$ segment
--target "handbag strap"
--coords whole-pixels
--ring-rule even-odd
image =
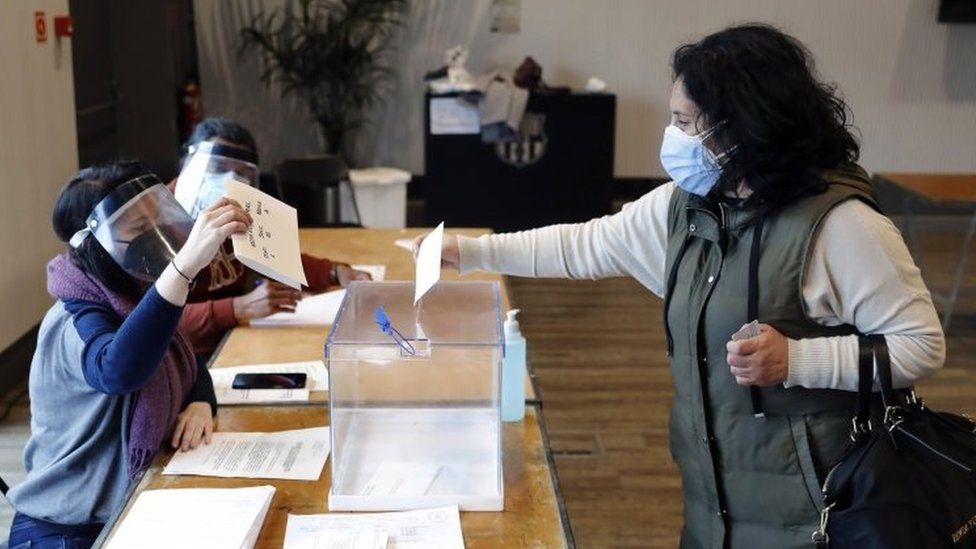
[[[896,394],[893,389],[889,352],[884,335],[880,334],[875,334],[868,336],[873,343],[876,367],[881,389],[883,401],[886,406],[893,406],[898,404]]]
[[[749,260],[749,264],[747,313],[748,321],[758,320],[758,269],[760,253],[760,247],[765,219],[765,211],[760,211],[752,239]],[[759,418],[765,418],[760,387],[754,385],[749,387],[754,417]]]
[[[859,335],[859,355],[858,359],[859,369],[857,407],[853,420],[854,436],[871,431],[870,412],[874,382],[874,373],[876,368],[881,392],[882,400],[885,407],[895,406],[899,404],[897,394],[893,389],[890,359],[884,334]]]
[[[857,405],[855,415],[853,419],[853,437],[871,431],[870,416],[870,408],[873,384],[874,343],[867,335],[858,337],[858,361],[859,369]]]

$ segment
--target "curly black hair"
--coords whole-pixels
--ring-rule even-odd
[[[734,189],[743,179],[756,195],[772,207],[783,205],[803,195],[824,190],[823,171],[859,159],[859,145],[849,124],[850,110],[833,85],[819,81],[811,54],[798,40],[769,25],[746,24],[728,28],[676,49],[672,59],[673,78],[682,82],[687,96],[696,103],[707,128],[718,124],[713,139],[725,149],[736,147],[722,168],[718,189]]]

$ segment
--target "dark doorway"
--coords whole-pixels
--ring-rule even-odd
[[[142,160],[161,177],[167,179],[176,175],[180,144],[179,123],[181,94],[186,82],[196,78],[196,53],[191,0],[69,0],[70,11],[74,19],[73,60],[80,165],[85,166],[122,157]]]

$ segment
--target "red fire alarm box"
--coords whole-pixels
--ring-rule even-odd
[[[35,39],[37,43],[43,43],[47,41],[47,29],[45,12],[41,11],[34,12]]]
[[[55,37],[68,37],[72,36],[73,30],[73,18],[70,16],[55,16],[54,21]]]

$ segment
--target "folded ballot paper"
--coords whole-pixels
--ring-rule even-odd
[[[253,217],[253,224],[245,233],[232,235],[232,241],[235,257],[243,264],[266,277],[300,290],[307,282],[301,260],[296,209],[247,184],[235,180],[226,183],[226,196],[238,202]]]
[[[277,327],[318,326],[331,325],[337,315],[342,302],[345,296],[345,290],[337,290],[318,294],[307,295],[298,302],[294,312],[279,312],[264,318],[250,320],[250,327]],[[374,281],[380,281],[384,280],[386,269],[385,265],[352,265],[352,268],[370,273]]]
[[[183,549],[249,549],[254,547],[275,492],[273,485],[243,488],[223,489],[179,489],[153,490],[142,492],[106,546],[110,549],[170,549],[176,547]]]

